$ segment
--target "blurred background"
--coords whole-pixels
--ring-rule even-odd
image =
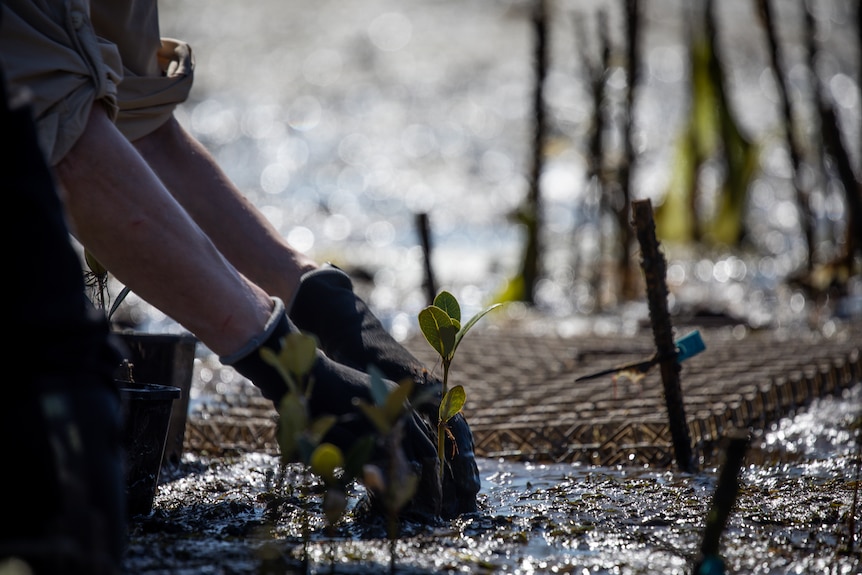
[[[212,151],[229,175],[295,247],[349,270],[374,309],[399,339],[417,331],[416,315],[429,301],[429,278],[422,258],[430,253],[432,287],[454,292],[469,316],[492,301],[512,301],[505,315],[523,330],[571,335],[584,332],[631,333],[648,317],[628,208],[631,200],[650,199],[667,264],[671,311],[679,318],[698,317],[754,329],[806,326],[827,333],[862,317],[860,186],[860,9],[858,0],[721,0],[615,0],[370,0],[357,2],[280,0],[166,0],[159,3],[162,34],[190,42],[197,62],[192,98],[177,110],[178,119]],[[149,329],[170,330],[171,321],[131,296],[133,321]],[[426,221],[431,251],[423,250],[420,223]]]

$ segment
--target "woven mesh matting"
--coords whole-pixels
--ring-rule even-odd
[[[475,329],[464,338],[452,364],[449,385],[464,385],[468,399],[464,411],[473,432],[477,456],[513,458],[532,461],[579,462],[601,465],[671,465],[674,459],[660,372],[656,366],[640,382],[609,376],[576,383],[575,378],[606,368],[650,358],[654,350],[650,333],[633,337],[557,337],[524,335],[506,331]],[[807,405],[812,399],[840,392],[858,382],[862,373],[862,330],[858,325],[832,337],[755,331],[738,340],[728,330],[701,330],[707,350],[683,363],[680,374],[686,417],[695,455],[705,461],[711,458],[721,437],[732,427],[761,429]],[[185,449],[216,454],[239,450],[277,453],[274,410],[246,380],[243,384],[190,412],[185,435]],[[417,335],[405,345],[438,374],[442,372],[435,352]]]

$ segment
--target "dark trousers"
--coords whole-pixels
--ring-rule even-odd
[[[125,489],[121,442],[122,414],[119,394],[112,373],[121,360],[104,314],[95,309],[86,298],[81,262],[72,245],[53,177],[38,146],[34,123],[28,106],[11,107],[0,67],[0,137],[4,143],[0,157],[0,184],[3,222],[6,292],[3,318],[8,329],[3,345],[6,373],[0,399],[0,495],[0,564],[5,560],[25,561],[36,574],[118,574],[126,539],[125,516]]]

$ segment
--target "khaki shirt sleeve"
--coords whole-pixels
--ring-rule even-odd
[[[191,49],[188,44],[174,39],[163,38],[157,53],[157,60],[160,71],[159,75],[136,76],[126,68],[124,79],[119,88],[119,114],[116,122],[118,127],[129,140],[133,141],[147,135],[163,124],[170,117],[177,105],[187,99],[193,83],[194,62]]]
[[[52,166],[56,165],[77,141],[85,128],[94,102],[104,106],[112,119],[127,138],[132,141],[149,134],[169,119],[176,106],[187,99],[193,82],[194,62],[189,44],[176,40],[159,37],[158,15],[155,0],[81,0],[3,0],[0,4],[0,57],[11,90],[28,92],[36,121],[40,145]]]
[[[0,24],[0,54],[10,87],[28,92],[36,121],[40,145],[52,165],[60,161],[79,138],[86,125],[93,103],[99,101],[114,119],[119,114],[118,87],[123,77],[120,55],[115,45],[101,39],[96,35],[89,19],[89,7],[86,0],[71,0],[61,3],[48,0],[4,0],[0,5],[2,16]]]
[[[163,124],[170,116],[177,105],[187,99],[193,82],[194,60],[189,45],[179,40],[160,37],[157,4],[156,0],[91,0],[92,19],[97,35],[117,45],[122,59],[124,79],[118,91],[119,114],[116,121],[118,127],[128,139],[133,141],[148,134]]]

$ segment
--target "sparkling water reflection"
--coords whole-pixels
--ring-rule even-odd
[[[402,337],[410,331],[403,320],[421,310],[423,272],[414,217],[419,212],[430,214],[438,285],[458,295],[484,294],[468,314],[487,302],[518,269],[522,230],[507,217],[525,197],[531,135],[530,89],[532,80],[529,2],[523,0],[454,2],[370,0],[351,4],[266,0],[244,10],[229,1],[171,0],[160,3],[163,34],[188,40],[195,49],[198,70],[192,97],[177,115],[215,154],[230,175],[293,245],[321,260],[330,259],[349,269],[396,272],[398,285],[368,285],[378,315]],[[697,253],[665,245],[676,277],[673,296],[676,308],[706,306],[749,320],[753,326],[804,324],[816,313],[858,314],[862,308],[862,284],[852,280],[848,297],[823,309],[782,284],[804,259],[787,153],[775,140],[778,98],[751,1],[734,0],[720,3],[721,36],[731,74],[730,85],[742,126],[763,145],[763,174],[751,186],[747,220],[754,249],[747,253]],[[608,253],[600,251],[608,223],[595,221],[596,199],[586,174],[585,146],[593,114],[577,48],[595,42],[588,31],[598,5],[582,0],[554,3],[551,68],[546,87],[552,133],[542,187],[545,204],[546,276],[536,290],[541,314],[567,318],[564,330],[593,325],[572,316],[593,314],[603,299],[593,279]],[[636,194],[660,202],[668,180],[673,143],[687,108],[688,55],[681,41],[688,2],[662,0],[645,4],[647,26],[643,40],[645,74],[638,95],[638,162],[634,175]],[[820,73],[835,98],[852,156],[858,160],[860,120],[858,39],[847,24],[853,1],[833,0],[816,5],[824,50]],[[840,237],[845,219],[840,190],[815,187],[811,196],[818,222],[830,222],[821,246],[827,259],[830,238]],[[811,94],[800,53],[791,50],[790,87],[801,97]],[[782,5],[778,20],[789,41],[800,42],[799,7]],[[612,42],[621,42],[621,14],[617,5],[604,7],[609,13]],[[611,91],[625,88],[625,75],[617,67],[608,79]],[[718,182],[719,168],[707,166],[701,179]],[[586,23],[587,37],[578,36],[575,21]],[[148,323],[155,329],[166,329],[155,314]],[[623,314],[626,310],[605,305],[609,313]]]

